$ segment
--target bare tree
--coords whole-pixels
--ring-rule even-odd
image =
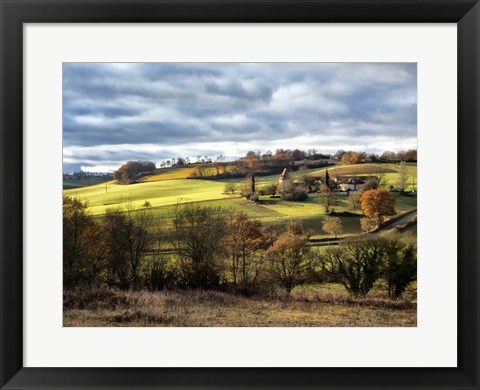
[[[237,190],[237,186],[236,184],[231,182],[227,182],[224,187],[224,192],[225,194],[229,194],[233,195],[236,191]]]
[[[141,264],[144,258],[145,253],[152,239],[150,232],[154,222],[153,214],[147,209],[141,209],[135,212],[132,204],[128,204],[126,213],[127,217],[128,256],[131,268],[130,273],[131,284],[134,288],[138,288],[140,281],[140,277],[139,272]]]
[[[396,186],[399,191],[401,192],[405,192],[408,182],[408,180],[410,176],[408,172],[408,169],[406,164],[405,161],[402,161],[399,166],[398,170],[398,174],[396,182]]]
[[[383,166],[379,166],[378,172],[376,174],[378,181],[377,183],[378,187],[384,187],[386,186],[386,182],[387,176],[386,170]]]
[[[368,232],[372,231],[376,226],[377,228],[377,222],[375,219],[367,218],[363,218],[361,219],[360,220],[360,224],[363,231]]]
[[[264,190],[265,194],[270,195],[272,198],[278,191],[278,183],[273,182],[265,186]]]
[[[230,260],[229,268],[231,272],[233,284],[239,286],[244,292],[252,292],[255,288],[257,282],[264,262],[264,257],[260,250],[264,245],[264,238],[260,221],[249,219],[247,215],[243,213],[239,213],[231,216],[228,223],[228,232],[225,238],[226,247]]]
[[[350,192],[348,199],[349,204],[351,209],[355,211],[358,209],[360,209],[361,203],[361,198],[362,194],[360,191]]]
[[[330,212],[330,207],[336,204],[338,199],[338,194],[332,190],[328,185],[322,184],[320,188],[320,192],[319,197],[320,203],[324,206],[325,212],[326,213]]]
[[[293,288],[306,282],[312,277],[313,273],[314,258],[309,245],[308,236],[301,234],[295,234],[291,231],[281,234],[267,252],[267,256],[270,264],[269,274],[272,281],[283,287],[289,295]]]
[[[224,239],[227,229],[226,213],[222,208],[208,207],[204,207],[193,204],[177,205],[175,212],[173,237],[175,250],[181,262],[181,269],[186,284],[193,287],[209,288],[218,285],[222,268],[221,260],[225,251],[224,244]]]
[[[342,233],[343,231],[343,227],[341,219],[337,217],[325,217],[323,221],[323,225],[322,230],[327,233],[329,234],[333,234],[336,239],[337,235]]]

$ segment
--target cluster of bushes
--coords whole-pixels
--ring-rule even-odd
[[[107,210],[105,217],[99,222],[95,221],[87,212],[87,204],[77,198],[66,196],[63,200],[63,274],[64,286],[69,287],[81,284],[91,284],[95,282],[103,282],[122,288],[141,287],[142,265],[146,253],[151,245],[153,238],[151,231],[153,220],[151,213],[146,209],[134,211],[130,207]]]
[[[145,209],[132,212],[131,208],[108,210],[102,221],[95,221],[86,211],[87,205],[76,198],[64,197],[64,286],[70,288],[85,285],[96,285],[105,284],[123,289],[147,289],[151,290],[172,289],[228,290],[246,294],[269,294],[279,289],[288,294],[297,286],[309,282],[335,281],[342,284],[354,296],[366,296],[376,282],[382,279],[391,298],[397,298],[416,277],[416,243],[399,237],[348,239],[336,247],[318,251],[312,248],[309,242],[310,233],[299,224],[292,223],[285,228],[273,225],[264,226],[260,221],[250,218],[243,213],[234,213],[223,209],[189,204],[176,206],[172,229],[168,233],[156,230],[151,210]]]
[[[394,236],[384,237],[355,238],[346,240],[336,247],[329,247],[319,257],[324,275],[334,281],[342,284],[351,295],[365,297],[379,281],[388,292],[389,299],[397,299],[416,278],[417,270],[417,255],[416,240],[411,237]]]
[[[291,201],[304,201],[308,198],[306,188],[300,185],[298,186],[293,186],[292,188],[284,190],[281,195],[282,199],[282,200]]]

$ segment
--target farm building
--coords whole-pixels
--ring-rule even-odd
[[[333,179],[335,183],[340,190],[345,192],[350,191],[356,191],[360,189],[366,182],[370,180],[374,180],[378,184],[379,179],[375,176],[356,177],[354,176],[346,176],[344,177],[337,177]]]
[[[281,193],[288,191],[292,189],[292,180],[287,168],[285,168],[280,176],[279,181],[279,189]]]

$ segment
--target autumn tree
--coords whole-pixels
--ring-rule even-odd
[[[259,165],[259,162],[261,158],[260,153],[257,153],[253,151],[249,151],[246,155],[243,160],[243,163],[246,169],[250,172],[254,172],[258,169]]]
[[[232,278],[233,284],[245,292],[253,292],[259,279],[260,274],[264,261],[262,250],[264,243],[261,221],[249,219],[247,215],[243,213],[239,213],[230,216],[228,221],[227,232],[225,239],[225,243],[227,254],[229,258],[229,268]]]
[[[225,173],[225,166],[222,162],[216,161],[212,163],[212,164],[215,169],[216,174],[217,176],[223,173]]]
[[[410,175],[409,175],[407,166],[405,162],[406,161],[402,161],[399,166],[398,170],[398,174],[396,182],[396,186],[399,191],[401,192],[405,192]]]
[[[333,234],[336,239],[337,235],[342,233],[343,231],[343,227],[341,219],[337,217],[325,217],[323,221],[323,223],[322,230],[328,234]]]
[[[118,170],[113,173],[113,179],[116,180],[120,184],[130,184],[135,181],[135,179],[145,175],[151,173],[155,170],[155,165],[153,162],[143,161],[129,161],[121,166]]]
[[[178,205],[175,210],[173,238],[173,244],[180,261],[182,274],[185,284],[192,287],[210,288],[218,285],[223,268],[222,259],[225,252],[224,244],[224,240],[227,230],[227,225],[226,212],[220,208],[199,206],[194,204],[187,204],[183,205]]]
[[[63,201],[63,271],[64,285],[69,286],[84,281],[84,276],[83,272],[87,261],[90,244],[90,240],[88,238],[92,235],[88,231],[92,228],[94,223],[91,217],[87,212],[88,204],[76,197],[64,196]]]
[[[320,203],[324,206],[325,213],[328,213],[330,211],[330,207],[336,204],[338,199],[338,194],[332,190],[328,185],[322,184],[320,187],[319,199]]]
[[[269,275],[272,282],[279,285],[289,294],[294,287],[305,283],[312,278],[314,262],[314,258],[309,245],[309,237],[301,231],[290,230],[280,235],[267,252],[267,257],[269,261]]]
[[[379,189],[374,189],[364,192],[361,198],[361,205],[364,213],[367,217],[376,219],[377,226],[381,226],[385,217],[388,216],[392,216],[396,214],[395,207],[395,200],[392,195],[389,191],[383,188],[377,188]]]
[[[365,162],[367,158],[367,156],[365,152],[354,152],[351,151],[344,153],[341,158],[341,163],[345,165],[349,165],[358,164]]]

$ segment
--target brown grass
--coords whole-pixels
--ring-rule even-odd
[[[268,298],[258,297],[248,298],[217,291],[167,291],[159,292],[91,289],[64,292],[64,327],[109,327],[130,326],[143,327],[147,326],[204,327],[298,327],[393,327],[416,326],[416,303],[404,301],[393,302],[380,298],[358,299],[349,298],[346,294],[333,292],[314,295],[302,293],[286,298]]]
[[[328,170],[331,177],[339,175],[343,175],[347,176],[352,175],[376,175],[381,171],[385,173],[396,173],[399,171],[391,166],[387,166],[383,164],[368,164],[360,164],[354,165],[329,167]],[[323,169],[320,173],[312,173],[312,176],[322,176],[325,174]]]

